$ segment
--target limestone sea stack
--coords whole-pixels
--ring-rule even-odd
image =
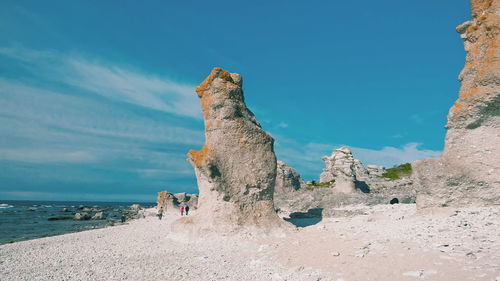
[[[500,204],[500,36],[500,0],[471,0],[472,20],[468,21],[457,27],[457,31],[461,34],[467,54],[465,65],[458,78],[462,83],[458,99],[449,111],[444,151],[441,158],[419,161],[413,164],[414,174],[414,180],[418,187],[417,200],[418,207],[447,206],[475,206]]]
[[[220,68],[214,68],[206,79],[196,88],[196,92],[201,101],[205,126],[206,143],[200,151],[191,150],[188,154],[188,160],[194,168],[199,189],[199,200],[198,209],[195,215],[178,221],[178,225],[191,225],[195,231],[208,231],[227,232],[251,228],[270,229],[287,224],[277,216],[273,204],[273,196],[275,184],[277,160],[273,149],[274,139],[263,130],[253,114],[245,105],[242,87],[242,77],[238,74],[228,72]]]
[[[355,177],[354,168],[355,162],[350,149],[344,146],[334,151],[331,156],[325,156],[322,158],[325,163],[325,168],[320,176],[320,182],[327,182],[335,180],[334,189],[335,192],[346,193],[353,193],[356,191],[355,186]]]

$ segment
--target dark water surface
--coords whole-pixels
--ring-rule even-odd
[[[119,221],[122,215],[132,204],[137,203],[144,207],[150,207],[155,206],[155,203],[133,202],[93,202],[83,201],[79,202],[73,201],[29,201],[7,200],[0,200],[0,244],[10,243],[25,240],[81,231],[91,229],[104,227],[115,222]],[[76,212],[82,212],[83,207],[95,210],[103,210],[107,217],[103,220],[76,220],[70,219],[49,221],[48,218],[61,217],[72,218]],[[64,207],[68,210],[63,211]]]

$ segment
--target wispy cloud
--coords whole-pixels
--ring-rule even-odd
[[[201,131],[174,125],[175,119],[155,118],[150,118],[126,109],[77,95],[67,95],[59,92],[27,86],[15,81],[0,78],[0,100],[2,104],[0,112],[3,116],[0,120],[3,129],[16,134],[25,134],[24,137],[36,135],[41,138],[49,134],[54,136],[63,130],[86,135],[91,135],[126,139],[138,141],[151,141],[163,143],[177,143],[198,145],[203,143],[203,135]]]
[[[193,86],[174,82],[159,76],[106,62],[93,60],[83,57],[19,48],[0,48],[0,60],[8,63],[0,66],[0,126],[1,130],[0,147],[0,166],[3,172],[0,178],[0,192],[11,192],[10,196],[28,199],[42,188],[47,198],[57,197],[58,192],[68,193],[74,191],[74,199],[94,198],[89,194],[98,194],[106,190],[112,200],[113,187],[120,187],[120,192],[139,193],[144,189],[152,190],[148,198],[154,198],[155,192],[167,184],[173,191],[197,191],[192,168],[186,161],[186,151],[201,147],[204,141],[203,124],[200,117],[200,107]],[[8,66],[17,68],[18,73],[9,77]],[[12,194],[21,185],[25,190],[23,194]]]
[[[58,163],[75,163],[79,164],[84,163],[89,163],[96,162],[97,156],[92,154],[87,151],[66,151],[45,149],[41,150],[30,148],[32,149],[26,149],[0,149],[0,158],[4,161],[15,161],[31,163],[47,164]]]
[[[281,122],[277,124],[276,127],[281,128],[287,128],[289,126],[288,123],[284,122]]]
[[[70,84],[78,87],[104,96],[114,100],[118,100],[162,111],[190,117],[201,118],[201,113],[198,99],[194,93],[194,87],[187,85],[176,83],[150,75],[146,75],[114,66],[110,67],[91,62],[80,58],[81,59],[70,59],[66,61],[68,67],[75,71],[70,72],[64,71],[65,75],[63,79]]]
[[[167,78],[104,62],[94,59],[90,59],[83,56],[63,54],[52,51],[28,49],[21,47],[0,48],[0,54],[26,63],[26,67],[37,74],[52,80],[86,90],[110,99],[183,116],[201,119],[201,112],[198,99],[194,93],[195,86],[173,81]]]

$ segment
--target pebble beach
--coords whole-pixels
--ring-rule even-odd
[[[19,242],[0,246],[0,280],[315,280],[349,281],[353,280],[500,280],[500,207],[428,210],[424,213],[418,212],[414,204],[403,205],[351,206],[338,210],[343,214],[350,213],[354,215],[324,218],[320,221],[276,235],[257,235],[250,233],[242,233],[231,235],[186,236],[181,233],[172,233],[169,229],[170,224],[181,216],[172,214],[166,216],[161,221],[153,216],[135,220],[123,225]]]

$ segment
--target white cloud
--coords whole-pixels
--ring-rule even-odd
[[[191,129],[189,125],[199,120],[185,124],[174,117],[168,117],[161,113],[143,115],[142,111],[137,112],[116,104],[107,104],[89,97],[74,95],[28,86],[12,80],[0,78],[0,126],[1,130],[0,147],[0,163],[8,166],[11,173],[37,181],[64,180],[75,182],[108,182],[112,173],[126,173],[152,181],[157,180],[168,183],[168,179],[193,178],[192,169],[186,161],[186,153],[190,148],[197,149],[204,143],[203,129]],[[29,163],[28,167],[48,167],[49,165],[72,164],[73,170],[65,170],[66,174],[52,173],[40,173],[33,170],[25,171],[23,163]],[[85,169],[94,169],[94,173]],[[157,173],[150,172],[156,169]],[[136,170],[145,170],[142,173]]]
[[[280,128],[287,128],[289,126],[288,123],[284,122],[281,122],[277,124],[277,127]]]
[[[63,77],[64,81],[72,85],[101,95],[114,100],[118,100],[158,110],[185,116],[197,118],[201,118],[201,112],[198,99],[195,93],[195,87],[189,85],[185,85],[156,77],[139,73],[115,66],[107,66],[100,64],[91,62],[80,58],[66,60],[65,68],[69,68],[73,71],[68,71],[64,69],[60,72],[66,73]]]
[[[428,150],[424,149],[418,149],[421,144],[417,143],[408,143],[401,148],[391,147],[385,147],[380,150],[367,149],[355,147],[351,148],[355,157],[361,160],[365,164],[373,164],[380,165],[388,167],[399,164],[413,162],[419,160],[430,158],[436,158],[441,156],[441,151]]]
[[[195,86],[176,82],[169,79],[120,66],[89,59],[82,56],[72,56],[51,51],[41,51],[18,47],[14,48],[0,48],[0,54],[27,63],[27,68],[34,73],[54,82],[58,82],[77,87],[81,89],[95,93],[110,99],[170,113],[200,119],[201,111],[198,99],[195,93]]]
[[[30,137],[44,138],[44,136],[50,135],[54,138],[64,138],[68,141],[69,133],[61,133],[61,129],[89,136],[112,137],[140,141],[150,141],[168,143],[177,143],[199,145],[203,144],[203,132],[148,118],[127,111],[118,107],[111,109],[108,105],[83,97],[63,94],[48,90],[31,87],[9,80],[0,78],[0,101],[2,105],[0,109],[0,125],[3,130],[12,134]],[[71,139],[72,142],[78,139]]]
[[[0,159],[10,161],[17,161],[31,163],[47,164],[60,163],[73,163],[77,164],[97,162],[97,157],[87,151],[62,151],[58,149],[27,149],[23,148],[21,149],[0,149]]]

